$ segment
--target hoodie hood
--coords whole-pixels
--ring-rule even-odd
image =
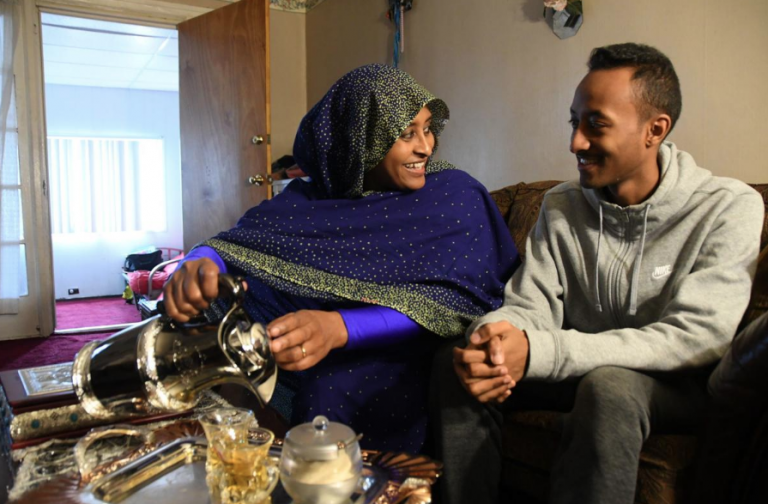
[[[646,207],[650,206],[647,219],[647,233],[652,233],[665,223],[687,205],[696,190],[712,177],[711,171],[698,167],[693,157],[686,152],[678,150],[674,143],[665,140],[660,147],[658,156],[661,173],[661,179],[658,187],[648,199],[638,204],[623,207],[609,201],[605,198],[602,190],[582,188],[584,196],[597,213],[603,208],[606,229],[610,229],[619,225],[624,226],[627,215],[634,216],[641,215],[646,212]]]

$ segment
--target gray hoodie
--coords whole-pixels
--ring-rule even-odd
[[[546,193],[537,223],[527,238],[527,259],[506,285],[504,306],[472,323],[467,335],[483,324],[505,320],[527,332],[530,345],[530,358],[526,378],[553,381],[580,376],[596,368],[609,365],[649,371],[666,371],[706,365],[721,357],[733,336],[747,305],[758,253],[765,206],[758,192],[738,180],[713,176],[710,172],[697,166],[693,158],[669,142],[663,143],[659,155],[662,177],[657,189],[645,202],[623,208],[604,199],[602,190],[584,189],[576,181],[560,184]]]

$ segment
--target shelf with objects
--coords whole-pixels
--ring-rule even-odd
[[[150,247],[128,255],[122,270],[122,274],[127,284],[125,298],[132,301],[140,313],[143,320],[157,313],[157,301],[162,292],[163,285],[175,270],[179,261],[185,256],[182,249],[171,247]]]
[[[300,178],[303,180],[309,180],[306,174],[295,162],[294,157],[289,155],[284,155],[272,164],[272,172],[271,176],[272,184],[272,196],[274,197],[284,191],[285,187],[296,178]]]

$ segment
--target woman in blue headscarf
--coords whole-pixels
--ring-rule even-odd
[[[295,424],[308,421],[320,413],[365,434],[364,448],[419,452],[425,439],[427,386],[432,353],[442,339],[460,337],[472,320],[501,306],[504,285],[518,264],[517,250],[491,197],[479,182],[446,162],[433,160],[437,138],[449,116],[447,106],[402,71],[385,65],[366,65],[343,76],[301,121],[294,145],[294,158],[312,180],[293,180],[280,195],[249,210],[232,229],[206,241],[193,250],[165,287],[166,311],[174,318],[183,322],[207,308],[217,294],[217,274],[223,270],[247,277],[246,309],[254,319],[267,324],[272,350],[281,370],[272,404]]]

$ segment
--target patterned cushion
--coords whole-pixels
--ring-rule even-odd
[[[561,182],[558,181],[542,181],[529,184],[521,183],[494,191],[490,193],[507,222],[510,233],[518,249],[521,259],[525,258],[525,248],[527,235],[536,222],[544,195],[548,190]]]

